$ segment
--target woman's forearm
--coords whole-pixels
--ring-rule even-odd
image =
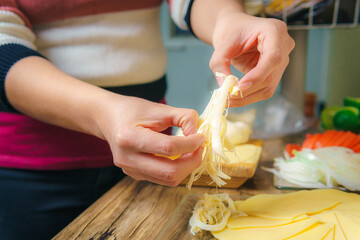
[[[213,31],[215,27],[217,19],[224,14],[234,11],[241,12],[246,12],[243,6],[241,0],[195,0],[192,7],[191,12],[191,25],[194,32],[197,37],[201,40],[209,44],[212,44],[212,39]]]
[[[5,87],[8,99],[15,109],[44,122],[97,136],[107,141],[112,151],[114,164],[122,168],[125,173],[136,179],[143,180],[145,179],[157,183],[172,186],[176,186],[196,168],[200,165],[202,150],[201,146],[205,140],[201,134],[196,134],[198,119],[197,113],[193,110],[176,108],[138,98],[115,94],[73,78],[62,72],[45,59],[38,57],[28,57],[17,62],[10,70],[6,78]],[[160,133],[171,126],[181,127],[186,136],[170,136]],[[176,162],[156,155],[167,156],[182,155]]]
[[[7,98],[14,108],[23,113],[41,121],[69,129],[79,131],[97,136],[104,139],[101,132],[98,128],[95,120],[96,114],[100,108],[101,101],[105,100],[110,94],[104,90],[71,77],[58,69],[47,60],[39,57],[29,57],[21,60],[14,64],[8,73],[5,82],[5,86]]]

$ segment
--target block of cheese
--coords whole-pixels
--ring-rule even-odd
[[[248,143],[236,145],[233,152],[225,152],[225,156],[226,155],[230,161],[222,164],[222,171],[231,177],[252,177],[254,174],[259,160],[261,155],[262,149],[261,142],[257,142],[253,141],[252,143]]]
[[[222,171],[231,177],[244,177],[249,178],[253,176],[255,172],[257,165],[261,155],[262,147],[262,140],[253,140],[244,144],[235,145],[233,152],[225,152],[225,155],[229,158],[229,162],[222,163]],[[205,172],[204,175],[208,175]]]
[[[226,174],[232,178],[228,180],[223,180],[228,183],[222,187],[225,188],[237,188],[241,186],[245,181],[254,176],[257,167],[261,156],[263,140],[250,140],[246,143],[237,145],[234,146],[234,151],[225,153],[230,161],[222,164],[222,171]],[[213,181],[205,171],[202,176],[198,180],[193,183],[193,186],[216,186],[216,184],[211,182]],[[189,176],[182,181],[181,185],[185,185],[189,180]]]

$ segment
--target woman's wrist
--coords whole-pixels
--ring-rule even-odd
[[[88,115],[90,117],[88,127],[89,127],[88,131],[93,135],[104,140],[108,138],[111,133],[106,129],[111,125],[110,121],[112,120],[112,116],[114,112],[119,110],[119,109],[123,108],[123,105],[126,105],[126,96],[121,95],[99,88],[94,97],[89,98],[87,104],[89,112]]]
[[[192,28],[196,36],[203,41],[211,45],[212,41],[213,32],[218,21],[221,18],[232,12],[246,12],[241,2],[237,0],[221,0],[223,1],[215,0],[195,0],[191,10],[191,22]]]

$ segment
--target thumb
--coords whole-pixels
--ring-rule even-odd
[[[197,111],[193,110],[194,109],[178,108],[172,108],[171,114],[172,118],[172,124],[177,127],[180,127],[182,130],[184,135],[186,136],[197,133],[198,127],[199,117]]]
[[[213,54],[210,60],[210,67],[220,87],[222,85],[225,79],[225,78],[220,76],[216,76],[216,72],[221,73],[226,75],[230,75],[231,74],[230,65],[231,60],[230,58],[226,56],[225,52],[221,50],[217,50],[215,49]]]

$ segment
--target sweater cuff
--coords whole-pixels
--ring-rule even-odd
[[[190,18],[192,6],[194,2],[194,0],[190,0],[189,3],[186,14],[184,18],[185,21],[187,25],[190,32],[196,37],[197,37],[194,33],[191,26],[191,20]]]
[[[23,45],[14,43],[6,44],[0,46],[0,110],[10,112],[19,112],[12,107],[7,98],[5,90],[5,81],[7,74],[12,66],[18,61],[24,58],[31,56],[36,56],[43,57],[41,54],[34,50]]]

